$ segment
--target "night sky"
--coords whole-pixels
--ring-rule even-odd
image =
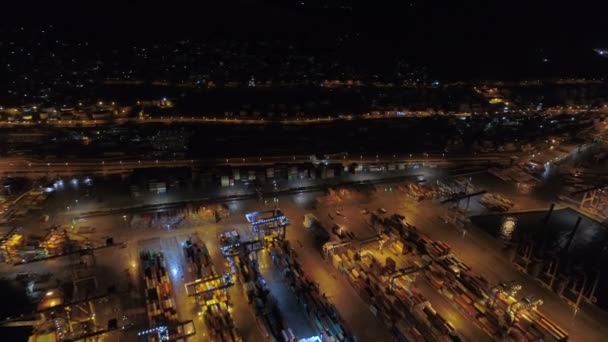
[[[335,37],[346,34],[356,37],[357,45],[352,47],[353,58],[372,61],[377,54],[403,57],[415,64],[428,67],[430,73],[439,78],[445,79],[565,77],[569,76],[604,77],[608,72],[608,60],[597,56],[592,49],[598,47],[605,47],[608,42],[608,23],[600,1],[449,1],[427,0],[423,1],[275,0],[256,1],[250,0],[200,1],[195,4],[172,1],[155,2],[127,1],[85,1],[75,2],[28,1],[2,2],[0,10],[7,15],[3,16],[3,32],[22,26],[29,28],[52,22],[62,35],[75,39],[88,39],[101,46],[186,38],[201,39],[210,36],[243,39],[295,39],[321,48],[323,40],[331,43]]]

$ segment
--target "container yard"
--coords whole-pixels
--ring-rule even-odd
[[[438,315],[426,298],[417,292],[413,284],[419,266],[413,265],[397,270],[394,269],[394,264],[389,261],[383,265],[371,250],[357,250],[350,245],[342,251],[336,253],[331,256],[331,261],[334,267],[347,277],[350,283],[364,301],[369,304],[369,308],[374,315],[380,318],[398,341],[422,340],[435,341],[459,341],[458,334],[450,326],[444,318]]]
[[[170,326],[178,322],[177,313],[175,307],[175,302],[172,292],[172,285],[166,269],[163,253],[153,250],[145,250],[140,253],[140,259],[143,276],[145,303],[148,320],[151,327],[165,327]],[[172,335],[171,330],[167,334]]]
[[[187,295],[194,297],[198,310],[198,315],[203,317],[207,328],[214,341],[229,342],[235,342],[242,341],[234,322],[231,312],[232,302],[227,290],[230,287],[235,283],[230,275],[224,275],[217,273],[212,262],[206,245],[200,241],[196,234],[187,240],[183,244],[189,276],[190,279],[195,279],[194,281],[186,283],[185,286]]]
[[[238,255],[229,258],[234,265],[240,283],[249,303],[253,309],[257,318],[257,322],[263,337],[270,341],[291,341],[295,340],[295,335],[291,332],[284,319],[277,302],[268,289],[266,283],[259,270],[259,266],[255,254],[247,253],[248,254]]]
[[[21,233],[18,227],[11,229],[0,241],[0,260],[9,263],[25,263],[54,258],[76,252],[102,247],[103,244],[95,244],[89,239],[81,235],[72,232],[68,224],[61,227],[54,226],[44,230],[44,235],[32,234],[25,236]]]
[[[304,274],[298,262],[296,253],[287,241],[279,241],[270,251],[273,263],[283,274],[291,290],[297,298],[299,303],[305,308],[306,317],[311,322],[317,333],[323,341],[352,341],[352,337],[346,330],[343,322],[335,308],[329,301],[325,294],[320,291],[319,287]]]
[[[351,337],[346,331],[337,312],[320,291],[318,287],[304,275],[296,259],[295,253],[282,238],[282,234],[276,234],[277,228],[284,231],[288,219],[279,211],[271,211],[262,216],[258,213],[248,214],[247,219],[251,226],[251,235],[261,237],[261,240],[242,241],[240,236],[249,234],[233,230],[218,234],[220,249],[228,261],[231,271],[236,277],[249,304],[255,314],[257,325],[264,339],[271,341],[350,341]]]
[[[476,274],[452,252],[450,246],[443,242],[432,240],[412,226],[396,224],[397,220],[390,218],[384,219],[386,234],[393,236],[396,240],[392,243],[396,252],[400,252],[403,248],[399,246],[414,244],[416,248],[412,258],[418,272],[414,272],[403,279],[393,280],[391,284],[394,288],[398,285],[396,293],[407,300],[410,308],[424,301],[421,295],[417,293],[412,283],[415,280],[412,275],[421,274],[420,278],[427,282],[459,311],[465,319],[472,321],[494,340],[509,341],[568,341],[568,336],[564,331],[542,314],[538,308],[543,301],[526,297],[519,299],[515,297],[521,286],[514,284],[502,284],[492,287],[484,277]],[[377,282],[369,280],[369,271],[375,269],[370,265],[380,265],[371,252],[350,250],[332,258],[333,265],[343,272],[347,272],[352,285],[361,287],[359,279],[364,278],[368,287]],[[372,293],[378,293],[378,289],[370,288],[361,296],[368,299]],[[427,322],[418,310],[418,321]],[[393,253],[399,257],[402,253]],[[450,324],[446,323],[446,327],[450,328]]]

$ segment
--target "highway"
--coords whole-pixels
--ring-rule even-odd
[[[54,119],[39,121],[24,120],[18,121],[0,121],[0,127],[32,127],[32,126],[69,128],[74,127],[94,127],[110,125],[120,125],[129,123],[140,124],[207,124],[211,123],[261,125],[272,123],[278,123],[286,125],[299,125],[328,123],[340,121],[372,120],[383,119],[403,119],[420,118],[436,116],[463,117],[468,117],[473,114],[469,112],[448,113],[425,111],[409,111],[405,112],[395,111],[388,111],[382,112],[377,111],[356,115],[324,116],[297,118],[279,118],[275,119],[269,118],[232,116],[218,117],[202,115],[192,116],[176,114],[171,114],[166,116],[154,117],[147,116],[139,117],[116,117],[105,119]],[[563,107],[559,106],[554,108],[545,108],[544,113],[549,116],[565,115],[574,115],[589,112],[604,114],[608,111],[605,107],[597,108]]]
[[[401,163],[410,164],[427,163],[437,165],[449,165],[455,163],[460,165],[473,164],[483,164],[508,161],[512,154],[500,153],[474,155],[435,153],[434,154],[384,155],[351,155],[345,154],[335,155],[321,161],[314,160],[310,155],[274,156],[238,158],[192,159],[181,159],[167,160],[133,159],[129,157],[120,160],[116,158],[108,159],[57,159],[41,160],[25,157],[12,157],[0,158],[0,176],[21,176],[26,177],[83,175],[125,173],[135,169],[150,168],[163,168],[186,167],[202,168],[213,166],[228,166],[232,167],[255,166],[264,166],[278,164],[301,164],[315,162],[346,165],[357,164],[372,164]]]
[[[276,123],[286,125],[300,125],[330,123],[344,121],[421,118],[434,116],[467,117],[471,116],[471,112],[464,112],[444,114],[437,114],[427,111],[410,111],[406,112],[388,111],[383,113],[378,112],[355,115],[308,117],[304,118],[284,118],[278,119],[242,117],[238,116],[217,117],[200,115],[194,116],[186,116],[175,114],[158,117],[116,117],[105,119],[75,119],[59,120],[55,119],[39,121],[26,120],[16,121],[0,121],[0,128],[23,127],[59,127],[64,128],[87,127],[95,127],[111,125],[136,124],[208,124],[212,123],[246,125],[263,125],[271,123]],[[605,113],[607,109],[601,108],[584,109],[578,108],[558,107],[546,109],[545,113],[550,116],[566,114],[573,115],[588,112]]]
[[[93,127],[110,125],[114,124],[119,125],[130,123],[141,124],[210,124],[208,123],[262,125],[272,123],[277,123],[289,125],[301,125],[327,123],[339,121],[367,120],[388,119],[401,119],[432,116],[430,112],[409,112],[405,115],[394,112],[388,112],[386,113],[368,113],[361,115],[349,115],[336,117],[330,116],[324,116],[301,118],[289,118],[277,119],[230,117],[184,116],[175,115],[156,117],[119,117],[107,119],[80,119],[58,120],[32,121],[10,121],[0,122],[0,127],[30,127],[34,126],[71,128],[74,127]],[[449,116],[468,116],[471,114],[465,113],[456,113]]]

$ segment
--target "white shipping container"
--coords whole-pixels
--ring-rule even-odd
[[[165,193],[166,193],[166,183],[164,182],[150,182],[149,185],[149,189],[150,191],[158,194]]]
[[[83,234],[92,233],[95,231],[95,227],[87,226],[80,226],[79,228],[78,226],[77,233],[79,234]]]

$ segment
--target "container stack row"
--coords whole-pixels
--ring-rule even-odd
[[[206,245],[197,238],[199,237],[195,235],[184,242],[184,248],[188,269],[191,274],[195,279],[193,289],[198,307],[200,308],[199,315],[203,317],[208,330],[214,341],[227,342],[236,342],[243,341],[235,325],[231,312],[231,299],[228,293],[228,287],[233,284],[232,278],[228,275],[226,276],[218,274],[213,264]]]
[[[424,296],[417,291],[413,284],[415,273],[395,273],[387,272],[387,268],[369,251],[358,252],[349,247],[345,252],[332,255],[332,265],[346,275],[350,283],[364,301],[369,304],[370,311],[387,325],[398,341],[459,341],[458,335],[445,319],[438,314]]]
[[[274,341],[295,341],[295,337],[288,327],[278,306],[277,302],[268,289],[265,281],[260,273],[257,259],[254,254],[246,254],[230,257],[232,263],[237,271],[237,274],[242,284],[242,288],[249,302],[252,306],[254,310],[258,325],[264,338]]]
[[[334,306],[320,290],[316,283],[310,280],[304,272],[298,262],[296,254],[287,241],[281,241],[278,245],[272,248],[271,252],[273,263],[280,269],[299,302],[303,305],[308,318],[319,334],[324,336],[324,341],[348,341],[352,340],[352,336],[346,331],[342,320]]]
[[[175,306],[175,301],[172,295],[172,285],[166,269],[164,257],[161,252],[151,250],[141,252],[140,258],[142,269],[145,292],[146,310],[151,327],[163,326],[178,320],[177,313]]]

